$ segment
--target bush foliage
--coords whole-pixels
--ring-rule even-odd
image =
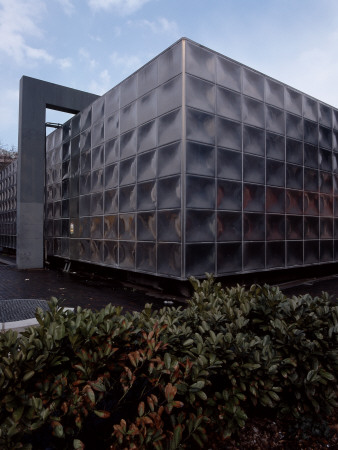
[[[19,336],[11,330],[0,334],[0,447],[8,449],[83,449],[139,449],[214,448],[245,425],[246,419],[257,412],[279,416],[292,415],[296,418],[330,415],[337,406],[338,332],[338,307],[330,304],[327,294],[313,298],[308,295],[288,298],[276,287],[252,285],[248,290],[240,286],[224,289],[209,276],[205,281],[192,280],[195,292],[187,307],[166,307],[156,311],[148,304],[142,312],[122,313],[122,308],[110,305],[98,312],[78,308],[74,311],[64,310],[53,298],[48,312],[37,311],[38,326],[29,328]]]

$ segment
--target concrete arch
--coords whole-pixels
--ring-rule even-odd
[[[23,76],[20,81],[19,123],[18,144],[17,210],[17,242],[16,261],[18,269],[42,268],[44,261],[43,253],[44,241],[43,233],[44,227],[44,203],[45,181],[45,112],[46,108],[72,113],[78,113],[99,97],[93,94],[36,79],[31,77]]]

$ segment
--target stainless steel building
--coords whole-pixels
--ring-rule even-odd
[[[180,40],[93,103],[46,138],[46,173],[45,236],[48,254],[72,260],[89,262],[124,270],[180,279],[212,272],[217,276],[336,262],[338,258],[338,205],[337,200],[338,160],[338,110],[286,85],[185,38]]]

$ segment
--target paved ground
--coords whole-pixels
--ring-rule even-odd
[[[0,257],[0,301],[12,299],[44,299],[48,300],[52,297],[56,297],[61,301],[63,306],[70,307],[80,306],[84,308],[100,309],[109,303],[123,306],[124,310],[132,311],[142,310],[146,303],[152,303],[156,308],[164,306],[166,302],[171,301],[175,304],[181,304],[184,299],[176,296],[164,296],[163,293],[157,292],[150,288],[142,288],[136,289],[126,283],[120,283],[112,280],[93,277],[89,274],[77,274],[66,273],[61,270],[55,269],[17,270],[13,259]]]
[[[151,288],[136,288],[126,284],[120,283],[115,280],[107,278],[93,277],[89,274],[77,274],[65,273],[61,270],[53,269],[29,270],[16,270],[14,258],[3,258],[0,254],[0,301],[12,299],[44,299],[48,300],[53,296],[59,299],[63,305],[69,307],[80,306],[84,308],[100,309],[109,303],[123,306],[125,311],[140,310],[144,307],[145,303],[152,303],[157,308],[161,307],[170,300],[175,305],[185,303],[185,298],[171,295],[166,295]],[[334,299],[338,299],[338,275],[333,275],[326,277],[305,279],[279,284],[285,294],[289,296],[309,293],[313,296],[320,295],[322,291],[327,291]]]

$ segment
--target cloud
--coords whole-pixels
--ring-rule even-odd
[[[19,102],[19,89],[6,89],[4,90],[0,90],[0,95],[2,100],[0,103],[0,121],[2,130],[7,130],[12,128],[17,127],[18,108]],[[17,139],[15,139],[15,142],[4,142],[5,136],[0,135],[0,139],[1,143],[9,147],[13,146],[11,145],[17,146]]]
[[[89,7],[95,11],[102,10],[106,11],[113,10],[121,15],[128,15],[133,13],[140,9],[142,6],[152,0],[88,0]]]
[[[42,32],[36,23],[45,11],[45,5],[42,1],[36,0],[0,0],[0,51],[15,59],[16,62],[21,63],[27,58],[40,59],[50,62],[50,57],[47,52],[41,49],[34,48],[26,44],[24,37],[26,35],[41,38]]]
[[[176,36],[180,35],[179,34],[178,24],[174,21],[170,21],[164,17],[160,17],[155,21],[150,21],[145,19],[140,21],[134,21],[136,22],[130,21],[127,23],[130,25],[136,25],[148,29],[155,34],[168,34]]]
[[[82,48],[80,48],[78,52],[79,53],[80,59],[84,64],[88,66],[92,69],[96,67],[97,65],[97,61],[93,58],[92,58],[90,54],[86,49]]]
[[[102,38],[99,36],[89,35],[90,39],[96,42],[102,42]]]
[[[110,57],[110,59],[113,65],[118,67],[123,70],[122,71],[123,74],[129,74],[139,68],[142,64],[142,63],[139,57],[135,55],[121,55],[116,52],[113,52]]]
[[[99,95],[101,95],[105,93],[112,88],[111,81],[111,77],[107,69],[106,69],[102,71],[101,71],[99,75],[98,79],[92,81],[89,86],[89,91],[95,93]]]
[[[63,9],[66,15],[71,16],[72,16],[75,11],[75,8],[71,0],[56,0],[59,2]]]
[[[273,76],[285,83],[327,103],[332,105],[338,108],[338,87],[336,81],[338,78],[338,61],[337,57],[338,39],[338,32],[334,32],[328,31],[327,33],[323,32],[321,38],[319,45],[308,46],[293,54],[288,56],[288,61],[283,60],[276,62],[270,70],[267,65],[265,71],[272,75],[272,69],[274,73]]]
[[[48,63],[52,62],[54,58],[45,50],[43,49],[31,48],[33,47],[26,46],[25,48],[26,56],[31,59],[36,60],[42,60]]]
[[[15,60],[17,64],[24,64],[28,62],[42,62],[50,64],[55,63],[59,68],[64,69],[69,68],[72,64],[70,58],[56,58],[45,49],[31,46],[26,41],[28,36],[39,39],[43,39],[43,33],[37,24],[41,20],[46,11],[45,2],[38,0],[0,0],[0,52],[4,53]],[[68,0],[62,3],[68,4]]]
[[[71,58],[60,58],[62,59],[57,59],[56,61],[59,67],[64,70],[70,68],[72,66],[72,62]]]

